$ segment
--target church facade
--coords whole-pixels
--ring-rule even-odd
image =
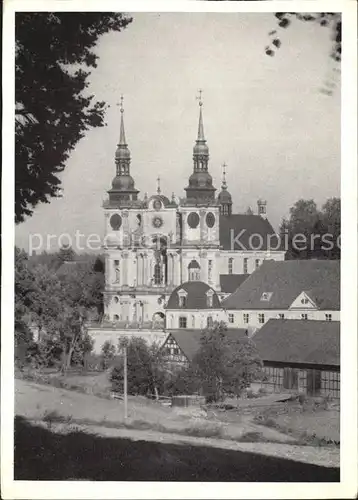
[[[172,292],[181,284],[194,281],[205,283],[222,300],[236,289],[235,283],[241,282],[267,259],[283,261],[285,254],[274,242],[276,235],[267,218],[265,201],[258,200],[258,214],[232,214],[232,197],[228,190],[224,169],[221,190],[217,196],[209,170],[209,150],[204,133],[202,105],[200,100],[198,132],[193,151],[193,167],[185,191],[185,197],[165,196],[158,185],[157,193],[140,197],[135,185],[135,167],[131,167],[131,156],[125,136],[123,105],[121,109],[120,138],[115,155],[115,176],[103,206],[105,221],[104,251],[105,265],[104,316],[96,334],[107,331],[106,339],[112,331],[118,334],[136,330],[143,332],[166,331],[166,308]]]

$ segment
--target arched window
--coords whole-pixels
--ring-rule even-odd
[[[115,314],[113,317],[114,321],[119,321],[119,315]]]
[[[161,268],[160,264],[155,264],[154,269],[154,283],[158,285],[161,284]]]
[[[200,281],[200,266],[196,260],[192,260],[189,265],[188,268],[188,277],[189,281]]]
[[[208,308],[212,308],[213,306],[213,292],[214,291],[210,290],[206,293],[207,299],[207,306]]]

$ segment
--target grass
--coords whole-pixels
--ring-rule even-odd
[[[297,444],[313,446],[340,446],[340,440],[334,437],[325,435],[324,429],[319,436],[312,426],[310,429],[307,424],[312,418],[312,414],[307,414],[302,408],[300,413],[299,411],[295,413],[288,411],[288,415],[276,415],[275,418],[270,415],[270,410],[261,413],[255,416],[254,419],[255,423],[281,432],[292,436],[296,438]],[[330,414],[328,414],[326,420],[330,421]],[[336,423],[339,427],[339,413],[338,418]],[[308,428],[303,430],[304,425]],[[317,425],[317,422],[315,422],[315,429]],[[332,434],[336,436],[337,432]]]
[[[179,414],[171,408],[164,407],[143,397],[130,397],[128,403],[129,418],[125,419],[122,401],[108,399],[104,401],[92,394],[67,391],[60,387],[52,390],[48,385],[37,385],[20,380],[16,382],[16,412],[34,421],[44,420],[49,428],[58,423],[62,427],[70,425],[96,426],[115,429],[125,428],[142,431],[148,430],[189,436],[230,440],[240,442],[262,442],[300,444],[307,444],[313,446],[339,445],[339,413],[335,412],[331,425],[323,434],[318,432],[322,422],[329,422],[331,412],[323,410],[317,412],[303,411],[299,403],[279,404],[266,410],[258,409],[245,409],[245,414],[228,405],[219,405],[225,411],[218,411],[215,407],[209,411],[207,418],[193,418],[190,413],[186,415]],[[321,418],[320,424],[316,423],[317,417]],[[76,375],[78,384],[81,375]]]

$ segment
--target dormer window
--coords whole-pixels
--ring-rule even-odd
[[[186,307],[187,303],[186,298],[186,296],[180,296],[179,299],[179,306],[183,308]]]
[[[213,296],[214,292],[210,289],[206,294],[207,298],[207,306],[208,308],[212,308],[213,306]]]
[[[272,292],[264,292],[263,294],[262,292],[261,299],[259,300],[264,301],[268,301],[270,300],[272,296]]]
[[[186,291],[182,289],[183,290],[179,290],[178,294],[179,298],[179,307],[181,308],[185,308],[187,305],[187,293]]]

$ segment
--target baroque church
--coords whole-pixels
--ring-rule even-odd
[[[227,185],[224,163],[221,189],[218,195],[209,170],[209,148],[204,134],[203,107],[200,99],[197,137],[193,150],[193,165],[183,197],[165,196],[161,191],[159,181],[156,194],[141,196],[135,184],[135,165],[131,165],[131,153],[128,147],[125,132],[123,103],[121,107],[120,137],[115,156],[115,176],[103,206],[105,219],[105,235],[104,239],[105,269],[104,314],[101,324],[91,329],[98,345],[111,338],[114,343],[120,334],[137,333],[160,341],[168,330],[178,328],[201,328],[205,326],[209,312],[214,308],[217,313],[212,319],[219,319],[222,301],[235,291],[242,282],[266,260],[283,261],[285,254],[272,240],[276,235],[267,218],[265,201],[257,200],[257,213],[232,214],[233,201]],[[193,306],[191,317],[184,320],[171,313],[173,304],[188,305],[188,300]]]

